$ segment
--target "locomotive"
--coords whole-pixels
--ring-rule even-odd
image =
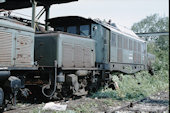
[[[75,16],[67,16],[65,17],[59,17],[46,20],[53,29],[53,31],[37,31],[21,22],[9,18],[1,17],[0,20],[0,107],[3,108],[8,104],[16,105],[16,95],[21,95],[25,97],[28,97],[30,93],[37,93],[35,86],[39,86],[41,89],[39,96],[42,95],[47,98],[52,99],[56,99],[70,97],[74,95],[79,96],[86,95],[90,91],[96,91],[100,87],[106,85],[114,89],[114,84],[112,80],[111,74],[115,72],[119,72],[132,74],[144,70],[148,70],[151,65],[148,60],[154,59],[147,54],[147,43],[139,37],[132,31],[122,27],[116,24],[104,22],[96,19],[86,18]]]

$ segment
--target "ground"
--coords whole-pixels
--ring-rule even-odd
[[[114,100],[110,98],[100,98],[102,99],[97,98],[83,97],[78,99],[65,101],[55,101],[55,103],[60,103],[65,105],[66,103],[67,107],[67,110],[65,111],[60,112],[56,111],[46,111],[42,110],[42,108],[45,104],[46,103],[38,104],[20,104],[22,103],[17,104],[18,108],[13,110],[7,111],[4,113],[109,113],[113,112],[118,113],[128,113],[126,112],[135,113],[136,111],[140,112],[139,111],[143,113],[144,112],[159,112],[163,110],[164,111],[168,113],[169,101],[169,91],[162,91],[160,92],[159,92],[154,95],[148,97],[141,101],[136,104],[135,104],[132,106],[134,107],[121,109],[122,106],[126,106],[129,105],[130,101]]]

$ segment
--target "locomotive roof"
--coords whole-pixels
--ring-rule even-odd
[[[10,10],[19,9],[32,7],[32,5],[30,1],[31,0],[6,0],[6,2],[0,3],[0,8],[3,9]],[[79,1],[77,0],[34,0],[37,2],[37,6],[44,6],[56,4],[66,3],[75,1]]]
[[[140,41],[145,42],[144,40],[140,38],[131,30],[117,24],[113,23],[114,24],[109,24],[107,23],[96,19],[86,18],[78,16],[65,16],[61,17],[58,17],[50,19],[47,20],[48,23],[49,21],[49,25],[54,28],[58,26],[62,26],[69,25],[69,26],[79,24],[85,24],[96,23],[101,25],[108,29],[110,29],[112,31],[122,34],[126,36],[135,38],[135,39]]]

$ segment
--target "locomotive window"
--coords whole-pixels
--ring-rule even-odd
[[[116,35],[112,33],[111,42],[111,46],[112,44],[115,48],[116,46]]]
[[[80,35],[87,36],[89,36],[89,31],[90,33],[89,26],[90,25],[81,25],[80,28]]]
[[[77,27],[75,26],[69,26],[68,25],[67,30],[68,33],[77,34]]]
[[[55,31],[63,31],[64,33],[64,27],[56,27]]]

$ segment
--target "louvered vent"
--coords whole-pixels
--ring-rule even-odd
[[[11,64],[12,52],[11,54],[12,50],[12,34],[10,33],[5,32],[1,31],[0,32],[0,66],[10,66]]]

